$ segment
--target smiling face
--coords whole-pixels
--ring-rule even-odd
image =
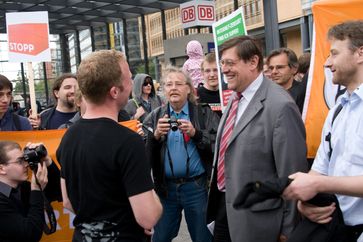
[[[237,47],[233,47],[223,51],[221,58],[222,67],[221,69],[228,84],[228,89],[238,92],[242,92],[253,82],[254,78],[251,74],[251,70],[256,69],[256,65],[255,61],[245,61],[241,59],[237,56]]]
[[[186,82],[185,76],[181,73],[175,72],[171,73],[169,73],[165,79],[164,86],[165,97],[172,106],[173,108],[176,107],[182,107],[186,103],[188,99],[188,95],[191,91],[190,87],[189,86]]]
[[[59,89],[54,91],[54,95],[55,95],[58,101],[59,105],[69,108],[74,108],[75,106],[75,92],[78,88],[78,83],[76,79],[74,78],[68,78],[64,79]]]
[[[334,84],[339,84],[344,86],[348,88],[350,84],[355,82],[357,72],[358,68],[358,64],[357,64],[359,56],[358,51],[353,51],[349,48],[350,44],[350,39],[342,40],[332,39],[331,42],[330,54],[325,63],[325,67],[330,69],[333,75],[333,79],[332,80]]]

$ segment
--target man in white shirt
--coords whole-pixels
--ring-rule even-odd
[[[331,44],[330,54],[324,66],[333,72],[333,83],[345,86],[347,90],[335,107],[331,109],[326,119],[322,133],[322,140],[311,170],[308,174],[299,173],[289,176],[294,180],[284,192],[284,197],[288,199],[299,199],[298,207],[301,213],[312,221],[323,224],[331,222],[331,215],[336,208],[335,204],[325,207],[315,207],[305,202],[320,192],[336,193],[345,223],[348,228],[347,241],[357,241],[363,230],[363,188],[362,184],[363,180],[363,137],[362,133],[363,125],[363,20],[347,22],[333,26],[328,33],[328,38]]]

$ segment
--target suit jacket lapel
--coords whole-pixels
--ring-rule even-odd
[[[229,141],[229,144],[237,137],[239,133],[243,131],[245,128],[263,107],[262,102],[266,98],[266,94],[268,87],[268,80],[264,78],[263,83],[262,81],[261,85],[248,105],[234,129],[231,137]]]
[[[218,128],[216,140],[217,147],[219,147],[220,141],[224,127],[225,123],[231,107],[232,102],[230,97],[227,105],[225,110],[221,118]]]

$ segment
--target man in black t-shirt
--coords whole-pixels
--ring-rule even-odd
[[[151,230],[161,216],[162,208],[160,201],[153,189],[150,166],[146,159],[144,143],[139,135],[117,123],[118,111],[126,105],[132,86],[131,73],[123,53],[113,50],[102,50],[91,54],[81,62],[78,71],[78,78],[80,89],[87,104],[87,109],[81,119],[67,130],[57,151],[57,157],[61,164],[61,182],[64,207],[74,212],[76,216],[73,223],[75,227],[73,241],[141,241],[147,241],[147,235],[151,235]]]
[[[211,109],[217,113],[221,117],[222,114],[221,109],[219,90],[218,69],[217,70],[216,58],[214,53],[208,53],[205,57],[201,65],[202,72],[204,81],[204,85],[199,87],[197,90],[198,102],[201,103],[206,103],[210,105]]]

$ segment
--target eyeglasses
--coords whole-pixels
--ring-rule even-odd
[[[28,162],[23,158],[25,157],[20,157],[15,160],[16,161],[6,163],[6,165],[11,164],[27,165],[28,165]]]
[[[148,85],[152,86],[152,83],[150,82],[145,82],[144,81],[143,86],[147,86]]]
[[[220,66],[223,66],[232,67],[240,60],[225,59],[220,60]]]
[[[174,85],[176,88],[180,88],[185,85],[187,84],[184,82],[174,82],[176,83],[171,82],[167,82],[163,85],[167,88],[172,88]]]
[[[277,70],[275,71],[280,71],[286,67],[290,65],[277,65],[275,66],[270,66],[269,65],[268,70],[273,71],[275,69]]]

